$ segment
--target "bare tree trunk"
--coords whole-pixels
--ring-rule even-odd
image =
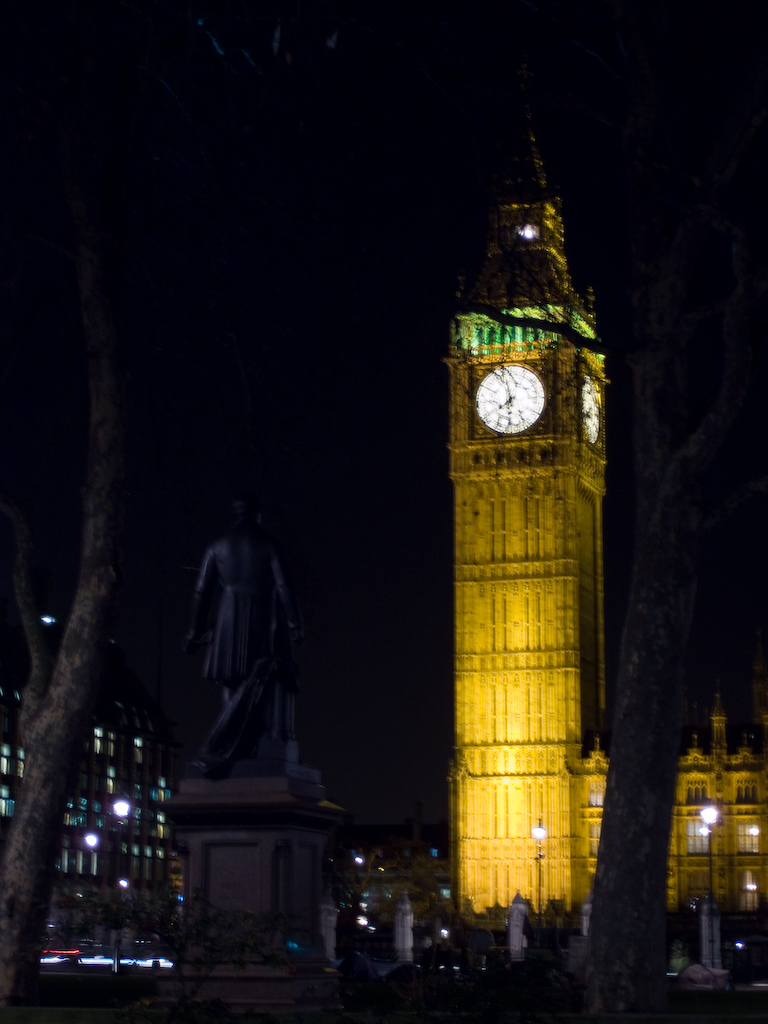
[[[666,1007],[665,930],[668,852],[683,705],[683,666],[692,618],[700,543],[705,515],[700,497],[705,475],[744,404],[751,377],[751,326],[767,291],[768,275],[750,252],[751,223],[749,209],[734,200],[740,171],[766,118],[768,91],[768,42],[765,31],[757,32],[747,72],[736,81],[723,86],[723,110],[713,111],[705,146],[698,137],[683,173],[671,125],[684,126],[697,82],[669,75],[678,55],[670,50],[668,24],[675,7],[660,0],[641,6],[630,0],[611,0],[614,22],[625,59],[630,106],[624,132],[632,254],[632,367],[634,375],[634,445],[637,506],[633,576],[621,649],[609,772],[595,886],[587,965],[587,1012],[662,1012]],[[719,343],[717,388],[706,404],[696,397],[695,366],[701,359],[700,336]],[[714,293],[701,256],[708,246],[720,255],[723,270]]]
[[[83,527],[80,572],[74,601],[45,695],[29,709],[25,729],[26,761],[24,775],[4,851],[0,880],[0,1005],[17,1004],[31,999],[53,875],[53,853],[60,832],[69,778],[66,766],[79,766],[83,740],[104,666],[109,624],[120,577],[126,422],[124,377],[118,354],[118,345],[104,262],[105,245],[80,179],[68,175],[67,196],[75,227],[75,256],[85,337],[90,403],[90,416],[87,478],[83,493]]]
[[[587,1007],[590,1012],[663,1011],[666,1007],[666,899],[669,832],[674,797],[683,699],[683,656],[691,622],[696,584],[698,514],[681,478],[668,483],[657,499],[636,551],[629,612],[622,640],[618,700],[612,735],[609,777],[594,894],[587,973]]]

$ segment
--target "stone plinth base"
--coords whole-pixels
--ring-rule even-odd
[[[163,808],[174,823],[177,842],[183,855],[183,883],[185,900],[198,893],[207,907],[226,912],[278,913],[285,916],[290,963],[283,967],[250,962],[243,972],[230,965],[219,966],[198,994],[201,999],[220,998],[234,1008],[252,1008],[272,1011],[307,1009],[334,1004],[337,974],[324,957],[320,917],[322,861],[330,830],[343,810],[326,799],[319,772],[302,764],[269,757],[240,762],[229,779],[188,778],[180,782],[180,790]],[[173,979],[168,979],[162,1001],[172,1001]]]
[[[327,965],[327,961],[307,959],[280,966],[252,963],[241,970],[228,965],[218,966],[196,992],[195,998],[203,1000],[220,999],[235,1011],[252,1011],[268,1013],[311,1012],[340,1008],[338,997],[339,973]],[[159,993],[156,1006],[170,1006],[176,1001],[178,981],[166,976],[159,979]]]

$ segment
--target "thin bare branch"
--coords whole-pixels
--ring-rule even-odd
[[[752,358],[752,348],[750,342],[750,323],[755,307],[768,292],[768,275],[763,269],[753,270],[755,264],[748,245],[746,228],[732,223],[728,227],[733,238],[732,265],[736,283],[725,304],[722,327],[723,341],[723,366],[720,386],[716,397],[697,429],[688,437],[675,456],[700,470],[710,463],[730,429],[743,405],[750,382]],[[718,220],[713,216],[713,223],[720,227]]]
[[[483,315],[502,326],[518,326],[550,331],[554,328],[550,312],[547,320],[528,317],[519,317],[508,314],[492,306],[481,303],[467,303],[461,307],[460,313],[474,313]],[[582,345],[588,344],[590,350],[601,353],[605,351],[601,346],[595,346],[595,340],[588,340],[567,323],[557,323],[555,333],[561,334],[577,345]]]
[[[705,532],[712,530],[754,497],[758,495],[768,493],[768,475],[763,475],[748,482],[733,490],[727,498],[704,519],[703,528]]]

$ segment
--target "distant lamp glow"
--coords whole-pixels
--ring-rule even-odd
[[[756,825],[752,825],[748,831],[750,836],[756,836],[760,834],[760,828]]]
[[[540,818],[538,824],[532,827],[532,835],[535,839],[537,843],[537,848],[536,859],[538,867],[538,913],[537,934],[536,938],[537,946],[541,947],[542,907],[542,862],[544,855],[542,845],[547,836],[547,831]]]
[[[734,943],[735,948],[740,949],[744,948],[744,944],[745,943],[738,941]]]
[[[707,843],[709,858],[709,900],[711,909],[715,906],[714,873],[713,827],[717,823],[719,816],[718,808],[711,803],[701,808],[700,817],[703,823],[699,833],[708,837]],[[719,950],[716,950],[714,920],[714,912],[709,915],[709,939],[707,953],[701,958],[703,966],[711,968],[719,965]]]
[[[354,860],[356,864],[361,865],[364,863],[364,858],[361,856],[355,856]]]
[[[705,824],[711,826],[717,822],[719,814],[717,808],[713,805],[708,805],[703,807],[700,813],[700,817]]]
[[[130,813],[130,804],[124,800],[118,800],[113,805],[113,810],[116,816],[120,818],[127,818]]]
[[[747,883],[745,887],[748,891],[756,891],[758,887],[756,883]]]
[[[517,230],[519,235],[527,240],[537,239],[539,236],[539,229],[537,225],[527,223],[529,224],[520,225]]]
[[[449,935],[449,930],[445,928],[442,928],[440,932],[442,938],[447,939]]]
[[[99,842],[99,838],[98,835],[91,833],[84,835],[84,842],[88,847],[93,848],[97,846]]]
[[[118,883],[121,888],[126,889],[129,887],[129,883],[127,879],[123,878],[122,878],[120,879],[119,879]]]
[[[44,624],[48,625],[55,624],[57,620],[55,617],[46,615],[41,616],[41,620]]]
[[[357,915],[357,924],[362,927],[368,926],[368,918],[364,915]]]

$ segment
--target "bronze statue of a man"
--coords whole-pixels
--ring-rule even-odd
[[[207,549],[195,588],[191,625],[184,642],[185,653],[194,654],[202,645],[208,645],[202,675],[222,687],[223,710],[194,762],[208,777],[226,775],[235,761],[256,756],[260,738],[268,733],[275,740],[293,740],[293,698],[296,688],[296,670],[291,658],[291,643],[301,643],[303,626],[300,611],[278,542],[261,528],[259,503],[252,494],[234,500],[235,524]],[[218,592],[218,603],[212,631],[208,627],[214,596]]]

